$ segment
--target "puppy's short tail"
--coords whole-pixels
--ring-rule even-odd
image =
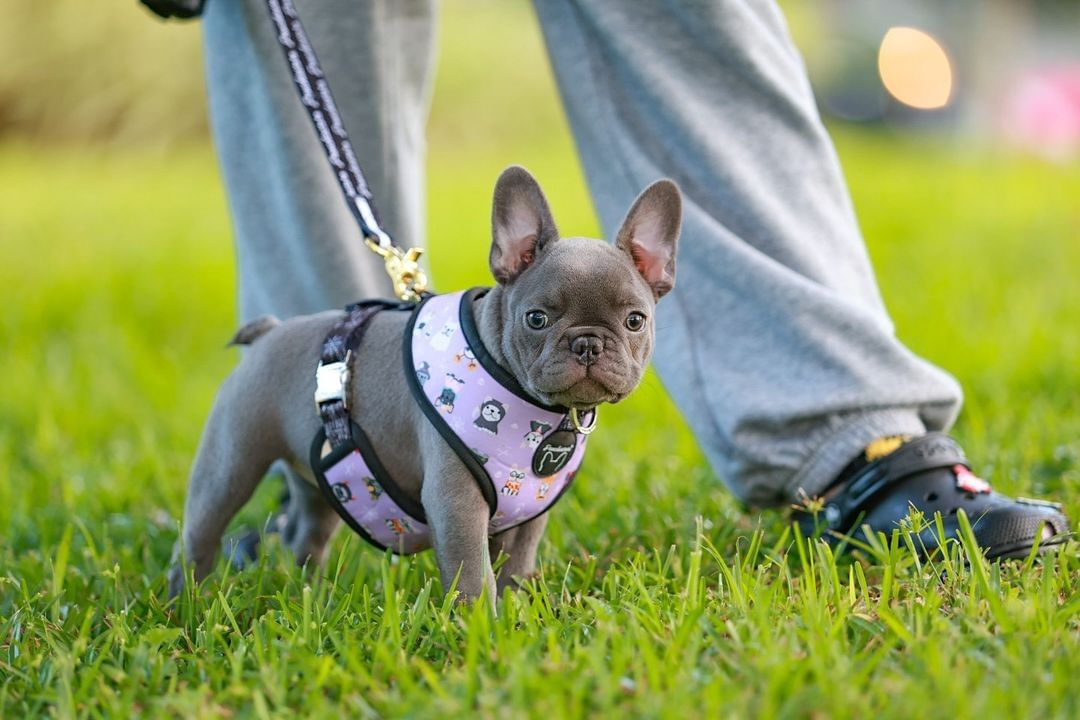
[[[235,345],[250,345],[263,335],[280,324],[280,320],[274,316],[270,315],[263,315],[247,323],[240,328],[229,343],[230,346]]]

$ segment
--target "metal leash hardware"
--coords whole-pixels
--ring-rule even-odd
[[[415,302],[419,301],[427,290],[427,278],[418,261],[423,252],[423,248],[413,247],[405,251],[391,244],[382,244],[370,237],[366,237],[365,242],[368,248],[383,258],[386,271],[392,280],[395,294],[404,301]]]
[[[598,415],[597,408],[593,408],[592,413],[592,422],[587,426],[583,426],[578,415],[578,411],[576,407],[571,407],[569,415],[572,423],[576,431],[583,435],[589,435],[597,428]]]
[[[389,235],[381,227],[376,216],[372,194],[360,167],[324,73],[304,29],[292,0],[265,0],[277,36],[302,104],[310,119],[339,186],[369,248],[382,257],[398,298],[417,303],[426,291],[427,278],[418,262],[423,250],[415,247],[404,251],[394,245]]]

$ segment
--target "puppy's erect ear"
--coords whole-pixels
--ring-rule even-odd
[[[674,287],[677,244],[681,225],[682,207],[681,193],[674,182],[664,179],[653,183],[638,196],[628,213],[616,237],[615,245],[630,255],[640,273],[653,290],[654,298],[659,299]]]
[[[559,234],[540,186],[528,171],[519,166],[512,166],[504,170],[497,181],[494,192],[492,219],[492,244],[489,259],[490,268],[496,280],[501,284],[509,283],[534,261],[537,256],[545,247],[559,238]]]

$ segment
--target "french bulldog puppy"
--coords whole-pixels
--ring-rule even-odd
[[[653,351],[655,302],[673,288],[677,242],[681,221],[681,196],[675,183],[662,179],[644,190],[631,207],[613,244],[579,237],[561,238],[539,184],[524,168],[510,167],[499,176],[494,193],[490,269],[498,284],[473,302],[479,338],[493,359],[538,402],[586,410],[625,398],[638,384]],[[252,345],[222,385],[210,413],[192,469],[182,532],[170,574],[170,595],[178,594],[186,578],[181,559],[193,565],[196,581],[210,573],[226,527],[275,460],[285,460],[292,468],[283,537],[300,563],[319,563],[340,518],[319,490],[308,460],[310,445],[322,423],[313,408],[314,376],[323,340],[343,314],[339,310],[279,321],[264,317],[241,328],[235,342]],[[373,319],[352,360],[349,407],[354,419],[366,431],[384,466],[406,494],[423,504],[444,588],[458,578],[457,589],[466,598],[477,598],[485,589],[492,602],[502,588],[532,573],[547,514],[489,538],[489,508],[474,478],[429,421],[409,391],[403,367],[402,342],[409,313],[381,311]],[[509,556],[496,580],[490,562],[502,552]]]

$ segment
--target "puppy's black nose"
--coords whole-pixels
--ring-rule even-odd
[[[603,340],[599,337],[595,335],[582,335],[575,338],[571,341],[571,350],[582,364],[588,366],[596,362],[603,353]]]

